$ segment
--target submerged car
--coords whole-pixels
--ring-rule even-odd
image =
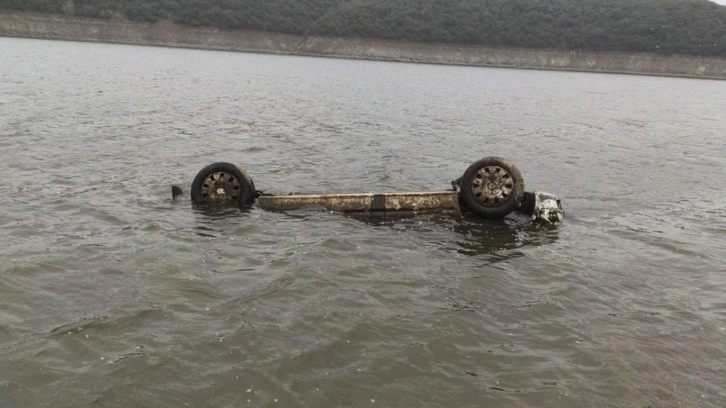
[[[451,183],[451,189],[426,192],[391,192],[379,193],[270,195],[257,190],[250,175],[243,167],[225,162],[213,163],[200,170],[194,179],[191,188],[191,200],[196,205],[223,203],[244,207],[256,205],[265,210],[274,211],[286,211],[305,208],[320,208],[331,211],[376,213],[385,212],[424,212],[445,210],[460,215],[464,214],[487,218],[502,218],[513,212],[522,213],[533,221],[556,224],[562,221],[564,213],[560,200],[550,194],[542,192],[525,192],[523,176],[511,160],[499,157],[485,157],[469,166],[461,177]],[[180,187],[172,186],[172,194],[175,198],[183,193]]]

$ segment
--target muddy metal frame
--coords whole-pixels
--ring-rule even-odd
[[[487,218],[501,218],[515,211],[528,216],[531,220],[553,224],[560,223],[564,215],[560,200],[551,194],[540,192],[525,192],[522,175],[511,160],[495,157],[486,157],[469,166],[462,177],[454,181],[450,190],[423,192],[401,192],[342,194],[306,194],[272,195],[256,190],[251,177],[243,167],[224,162],[214,163],[202,169],[192,183],[191,198],[194,205],[231,204],[244,207],[256,204],[262,209],[270,211],[287,211],[305,208],[316,208],[341,212],[413,212],[448,211],[458,215],[467,214]],[[174,199],[183,194],[181,187],[172,186],[172,195]]]

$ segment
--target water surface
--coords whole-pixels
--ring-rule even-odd
[[[0,406],[7,407],[157,406],[403,407],[726,406],[726,339],[726,213],[726,82],[704,80],[404,64],[0,38],[0,261]],[[459,219],[438,213],[413,217],[357,217],[314,211],[271,213],[259,209],[210,212],[171,200],[169,185],[178,183],[187,191],[196,172],[211,162],[228,161],[245,165],[259,189],[269,192],[352,192],[443,189],[475,160],[490,154],[513,158],[524,175],[527,189],[549,191],[563,198],[567,220],[556,230],[512,222]]]

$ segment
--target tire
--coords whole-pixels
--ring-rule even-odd
[[[503,217],[517,208],[520,204],[524,191],[524,183],[522,175],[511,160],[497,157],[486,157],[472,164],[465,172],[461,180],[460,189],[461,200],[465,206],[478,215],[488,218],[498,218]]]
[[[191,196],[192,202],[196,204],[230,202],[235,202],[241,206],[247,206],[253,204],[256,198],[256,192],[254,184],[249,174],[240,166],[224,162],[218,162],[205,167],[196,176],[192,184],[191,191]]]

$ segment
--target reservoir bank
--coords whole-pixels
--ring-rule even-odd
[[[510,68],[670,76],[712,79],[726,79],[726,58],[679,55],[664,55],[644,53],[600,52],[568,50],[491,47],[479,45],[428,43],[380,39],[306,36],[247,30],[227,30],[211,27],[193,27],[176,24],[170,21],[143,23],[115,19],[105,20],[59,15],[0,11],[0,36],[26,38],[63,40],[232,51],[386,61]]]

